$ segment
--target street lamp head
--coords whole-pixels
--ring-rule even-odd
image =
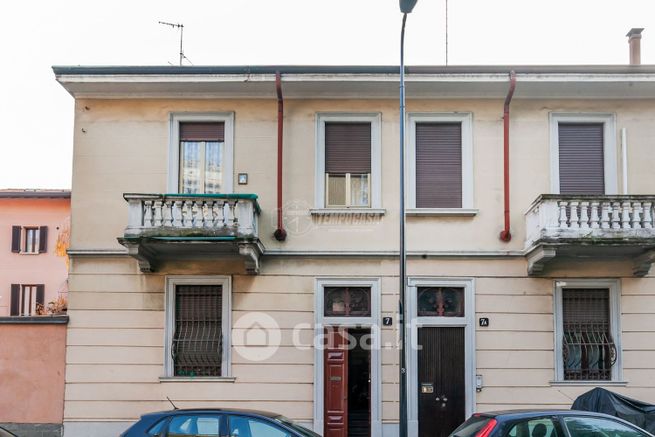
[[[406,13],[411,13],[413,9],[417,2],[417,0],[399,0],[400,8],[401,12]]]

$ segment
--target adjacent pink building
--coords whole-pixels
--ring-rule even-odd
[[[70,231],[70,190],[0,190],[0,269],[0,316],[26,316],[46,312],[50,302],[55,302],[60,296],[65,298],[67,291],[67,257],[65,252]]]
[[[66,315],[68,283],[67,249],[70,231],[70,190],[0,190],[0,425],[21,436],[60,437],[62,432],[66,340],[66,326],[69,319]]]

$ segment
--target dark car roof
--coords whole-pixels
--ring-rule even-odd
[[[191,409],[178,409],[155,412],[145,414],[143,417],[150,416],[166,416],[170,415],[207,413],[208,414],[214,413],[233,414],[243,414],[259,416],[270,418],[280,417],[281,414],[258,410],[240,409],[218,408],[195,408]]]
[[[533,417],[552,416],[550,415],[563,416],[569,416],[574,415],[578,416],[583,415],[616,418],[602,413],[591,412],[578,410],[550,410],[546,409],[540,410],[522,410],[518,409],[516,410],[509,410],[485,412],[481,413],[476,413],[476,415],[497,418],[505,420],[522,419]]]

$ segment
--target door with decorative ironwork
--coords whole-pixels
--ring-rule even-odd
[[[419,437],[446,437],[460,424],[465,420],[465,327],[423,327],[418,329],[418,407]]]

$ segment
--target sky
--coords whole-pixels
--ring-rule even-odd
[[[80,0],[35,1],[1,1],[0,8],[0,170],[0,188],[70,188],[72,156],[73,98],[54,80],[51,65],[164,65],[178,63],[179,35],[174,29],[158,24],[160,20],[184,24],[184,48],[186,56],[195,65],[286,65],[290,64],[361,65],[398,65],[400,14],[397,0],[149,0],[113,1]],[[645,27],[642,42],[642,64],[655,64],[655,0],[448,0],[448,65],[599,64],[624,64],[628,62],[627,31],[632,27]],[[446,60],[446,0],[419,0],[407,23],[405,62],[409,65],[444,65]]]

